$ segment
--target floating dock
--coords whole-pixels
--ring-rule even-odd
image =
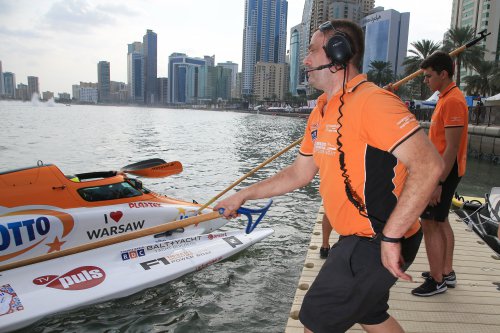
[[[450,213],[450,223],[454,231],[455,237],[454,269],[457,275],[457,286],[453,289],[449,288],[445,293],[428,297],[419,297],[411,295],[411,290],[417,287],[424,281],[421,277],[421,272],[428,270],[428,263],[423,242],[413,264],[407,272],[413,277],[414,282],[398,281],[391,290],[389,304],[389,313],[397,319],[407,333],[413,332],[456,333],[500,333],[500,258],[474,233],[453,213]],[[298,319],[298,315],[304,295],[319,271],[324,261],[319,258],[319,249],[321,245],[321,223],[323,216],[322,207],[316,219],[310,243],[286,327],[285,333],[303,333],[303,326]],[[357,324],[347,332],[363,332],[361,326]],[[335,243],[339,235],[332,231],[330,244]]]

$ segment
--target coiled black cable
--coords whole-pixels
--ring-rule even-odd
[[[344,65],[344,72],[342,88],[342,93],[340,97],[339,115],[337,121],[339,125],[337,132],[338,134],[337,139],[337,143],[339,154],[339,160],[340,168],[342,172],[342,177],[344,178],[345,190],[347,196],[350,202],[357,208],[360,215],[368,218],[368,214],[366,212],[366,207],[361,198],[352,187],[351,182],[347,173],[345,162],[345,154],[342,148],[343,146],[340,140],[342,136],[340,131],[343,125],[342,126],[341,120],[343,116],[342,109],[344,105],[344,100],[347,75],[347,69]]]

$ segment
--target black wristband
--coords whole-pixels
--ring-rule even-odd
[[[404,237],[398,238],[393,238],[385,236],[382,232],[381,235],[381,241],[393,243],[399,243],[402,239],[403,241]]]
[[[440,186],[444,185],[444,182],[440,180],[439,179],[438,186]]]

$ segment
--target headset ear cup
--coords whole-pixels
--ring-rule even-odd
[[[337,65],[341,65],[345,66],[353,56],[351,46],[347,38],[341,35],[337,34],[329,39],[324,48],[327,56],[332,62]]]

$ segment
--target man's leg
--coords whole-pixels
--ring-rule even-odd
[[[332,227],[326,215],[326,214],[323,215],[322,226],[322,247],[324,248],[328,248],[330,247],[329,240],[332,230]]]
[[[444,272],[443,272],[445,253],[445,244],[446,240],[444,234],[444,230],[439,226],[443,222],[438,222],[431,220],[426,220],[422,219],[421,223],[422,225],[427,255],[428,260],[430,269],[430,273],[434,280],[438,282],[442,281]]]
[[[323,215],[322,224],[322,245],[320,249],[320,258],[324,259],[328,257],[328,255],[330,248],[329,239],[332,231],[332,227],[326,214]]]
[[[454,247],[455,243],[454,234],[448,219],[447,217],[444,222],[438,224],[442,234],[445,240],[444,256],[443,269],[442,267],[443,274],[447,275],[453,271],[453,259]]]
[[[371,333],[404,333],[403,329],[400,325],[393,317],[389,317],[387,320],[382,323],[375,325],[369,325],[363,324],[361,325],[366,332]]]

